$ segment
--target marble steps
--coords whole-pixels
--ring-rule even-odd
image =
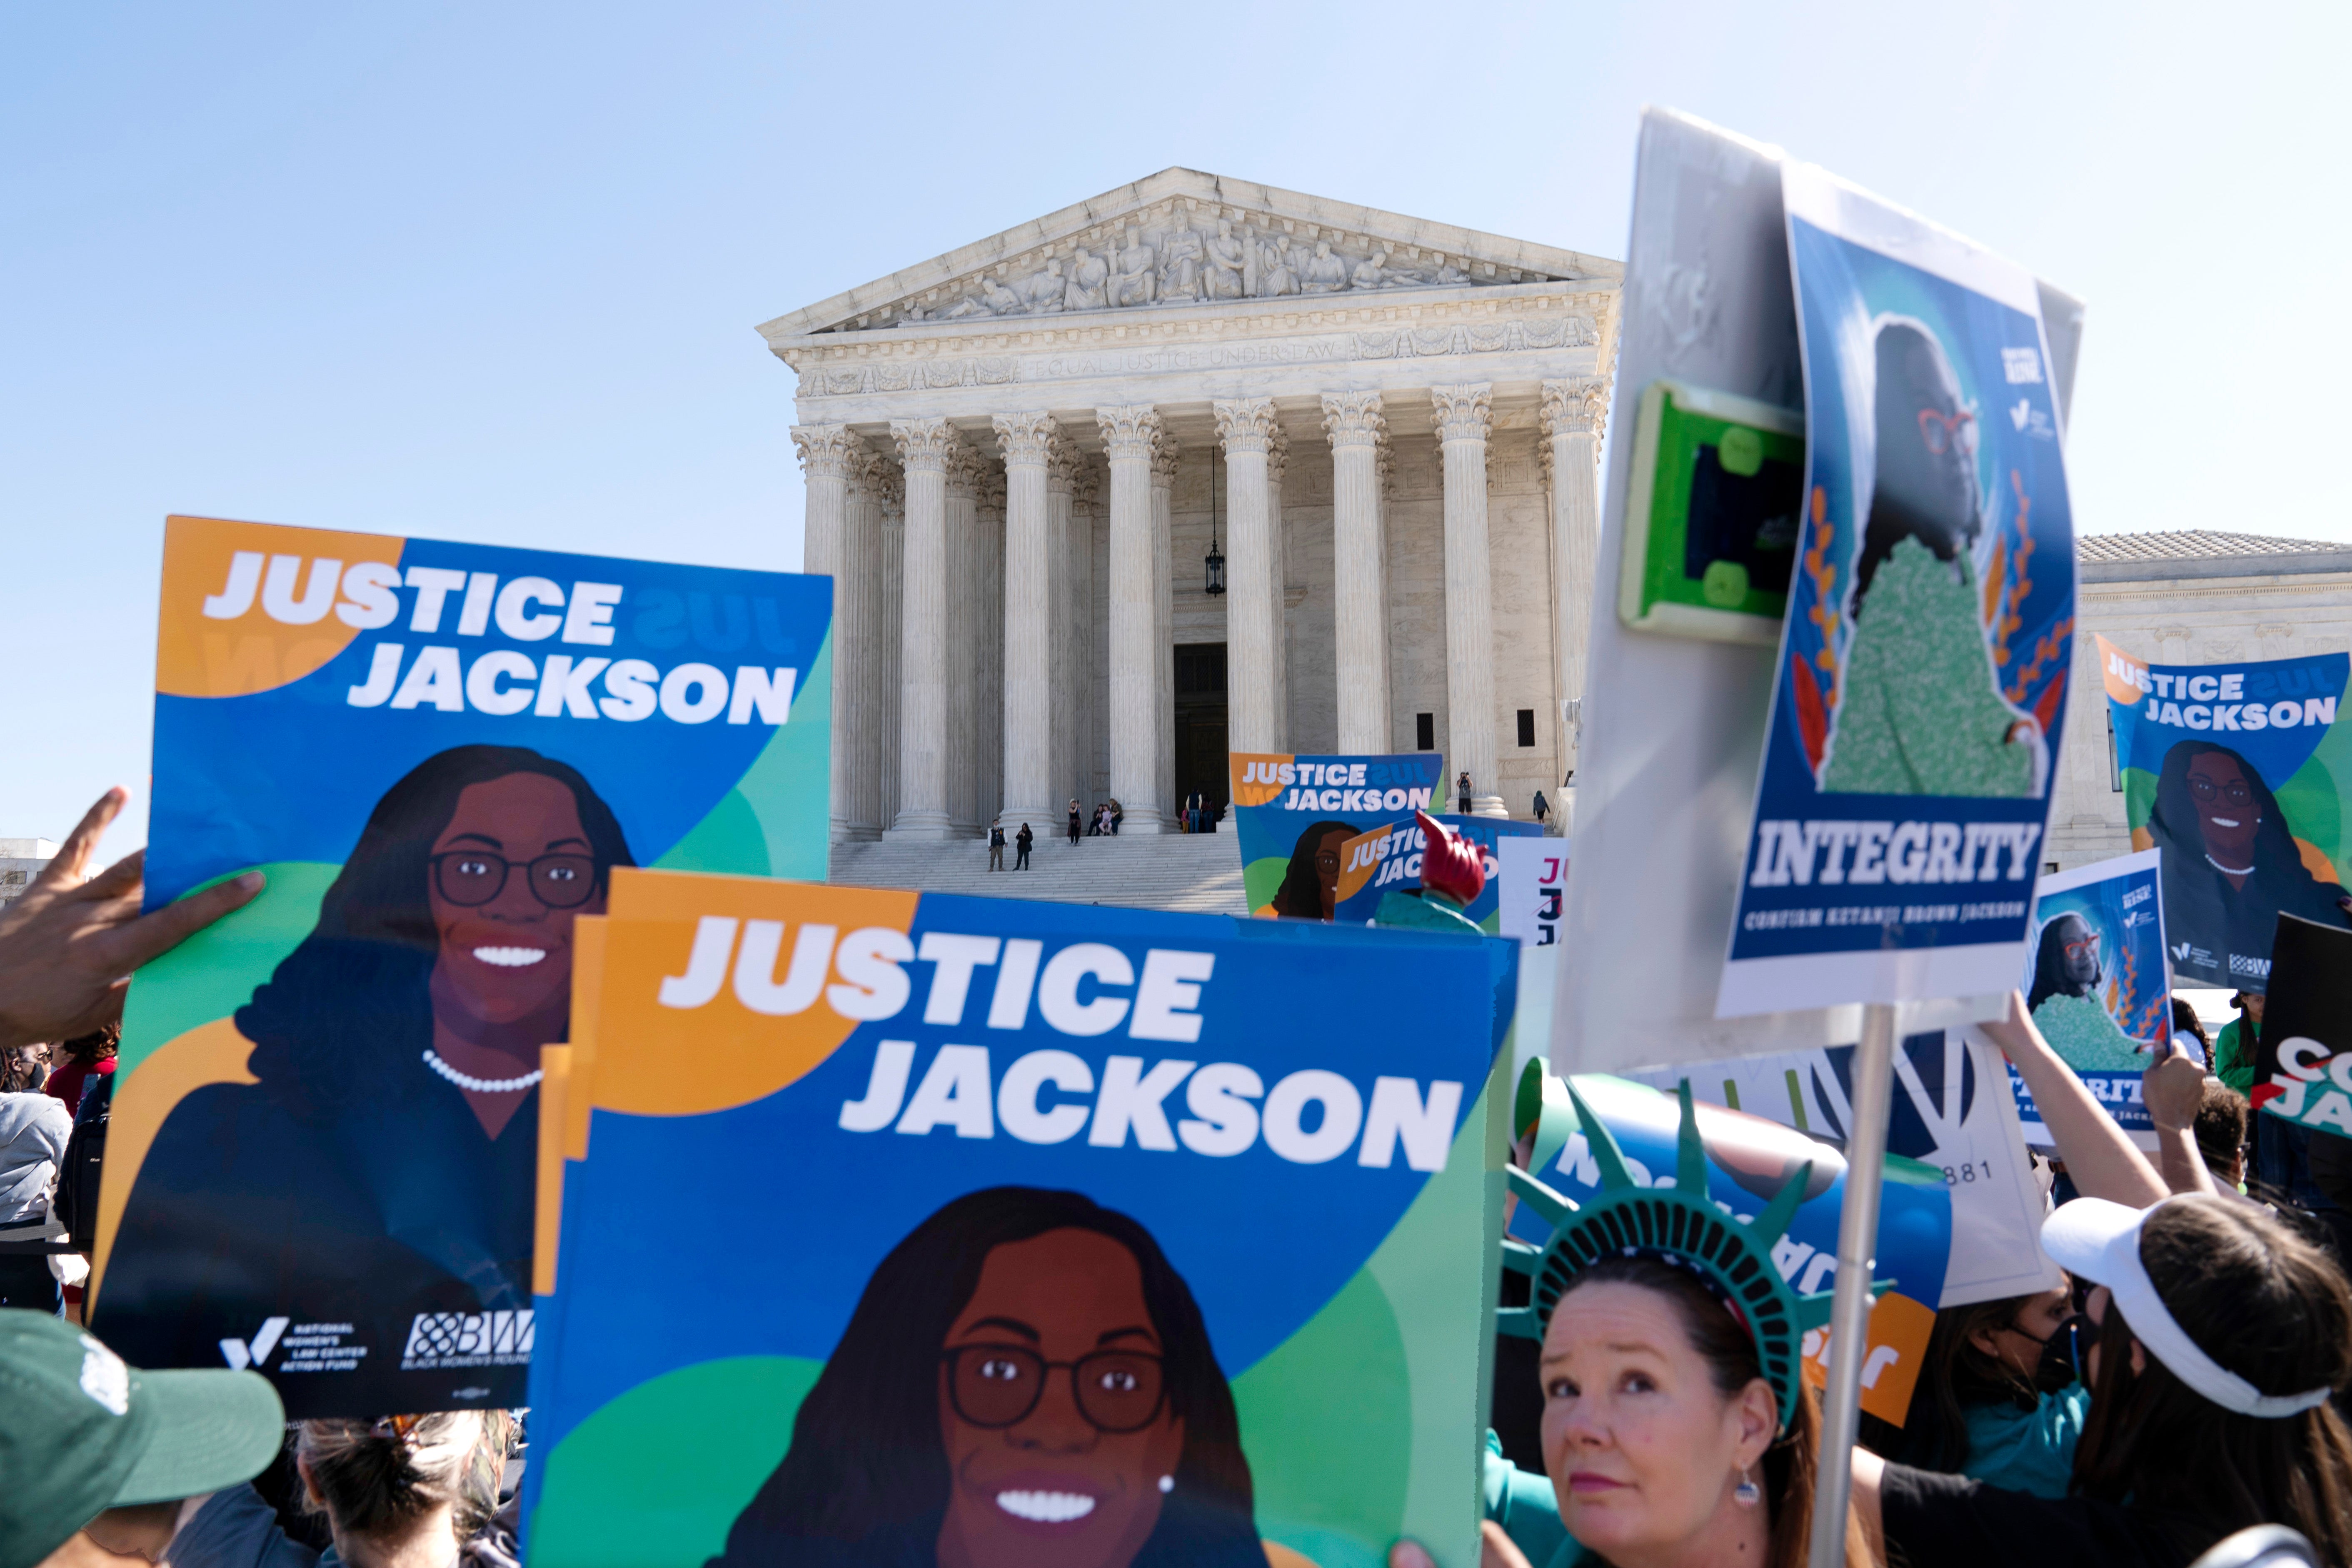
[[[987,845],[978,838],[942,842],[836,844],[832,849],[829,881],[837,885],[906,889],[1197,912],[1247,914],[1236,839],[1231,832],[1195,836],[1088,837],[1073,847],[1066,838],[1041,838],[1034,848],[1028,871],[992,873],[987,867]]]

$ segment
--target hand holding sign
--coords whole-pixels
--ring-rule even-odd
[[[120,1016],[128,973],[253,899],[265,884],[261,872],[247,872],[141,917],[144,851],[135,852],[92,879],[86,868],[106,827],[121,809],[127,795],[118,785],[95,803],[27,890],[0,913],[0,1048],[89,1034]]]

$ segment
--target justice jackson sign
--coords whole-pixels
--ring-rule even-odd
[[[2352,875],[2352,837],[2345,826],[2352,802],[2352,727],[2337,718],[2352,663],[2343,652],[2244,663],[2188,667],[2151,665],[2101,637],[2098,648],[2126,823],[2135,849],[2162,851],[2161,888],[2170,968],[2180,984],[2263,990],[2268,985],[2273,937],[2282,915],[2341,927],[2338,900]]]
[[[151,909],[215,879],[260,868],[268,883],[257,900],[139,973],[129,992],[92,1274],[97,1330],[144,1367],[248,1365],[273,1380],[295,1417],[519,1405],[535,1333],[530,1291],[541,1047],[566,1039],[579,923],[602,915],[614,873],[638,864],[803,879],[824,875],[830,737],[830,588],[826,579],[178,517],[165,526],[154,710],[154,802],[145,890]]]
[[[1349,840],[1415,810],[1443,810],[1443,757],[1433,752],[1389,755],[1316,756],[1235,752],[1229,755],[1231,793],[1247,906],[1255,916],[1329,921],[1336,914],[1343,846]]]
[[[1517,943],[1450,935],[623,869],[604,929],[586,1068],[577,1029],[554,1098],[574,1120],[541,1190],[542,1275],[530,1392],[535,1456],[523,1497],[534,1566],[990,1563],[1263,1568],[1270,1562],[1371,1564],[1409,1534],[1450,1563],[1476,1559],[1478,1425],[1499,1213],[1486,1200],[1507,1139],[1495,1069],[1517,990]],[[648,1241],[695,1262],[694,1310],[678,1314],[672,1272],[646,1266]]]

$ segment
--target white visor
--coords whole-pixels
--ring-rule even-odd
[[[2140,1255],[2141,1230],[2147,1215],[2161,1204],[2141,1211],[2101,1199],[2083,1198],[2063,1205],[2044,1220],[2041,1241],[2049,1257],[2075,1276],[2106,1287],[2135,1338],[2176,1377],[2204,1398],[2228,1410],[2258,1417],[2275,1418],[2295,1415],[2325,1404],[2335,1391],[2325,1387],[2294,1394],[2268,1395],[2211,1359],[2173,1319],[2147,1274]]]

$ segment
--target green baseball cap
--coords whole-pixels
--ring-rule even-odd
[[[33,1568],[108,1508],[175,1500],[247,1481],[268,1465],[283,1441],[285,1416],[277,1391],[257,1373],[218,1370],[147,1372],[131,1369],[97,1339],[58,1318],[27,1310],[0,1309],[0,1568]]]

